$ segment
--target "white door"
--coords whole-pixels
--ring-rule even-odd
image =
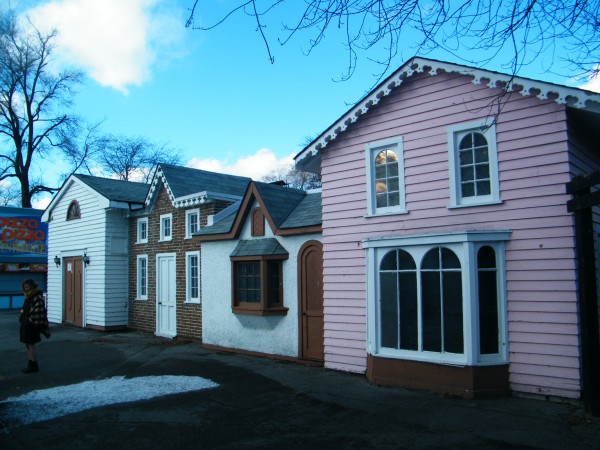
[[[157,335],[167,337],[176,337],[176,290],[175,279],[176,275],[175,258],[175,254],[161,254],[157,256],[157,290]]]

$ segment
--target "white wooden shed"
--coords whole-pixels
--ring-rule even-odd
[[[106,330],[126,328],[128,318],[128,217],[131,210],[142,208],[149,185],[146,184],[75,174],[69,177],[42,215],[42,221],[48,222],[48,317],[51,322],[72,324],[76,326]]]

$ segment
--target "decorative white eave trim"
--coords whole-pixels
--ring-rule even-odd
[[[159,186],[159,182],[162,182],[166,189],[169,197],[172,203],[174,198],[171,190],[167,182],[161,167],[160,168],[160,164],[157,168],[153,178],[144,203],[147,208],[150,204],[155,192]]]
[[[170,189],[168,190],[172,205],[176,208],[182,208],[201,205],[207,202],[208,198],[206,191],[185,196],[177,198],[173,198]]]
[[[579,109],[585,109],[595,112],[600,112],[600,94],[595,93],[576,88],[559,85],[461,65],[416,57],[407,62],[354,106],[294,158],[297,163],[307,158],[315,156],[342,133],[353,123],[381,100],[402,84],[405,79],[416,73],[428,73],[433,76],[443,73],[456,73],[473,77],[472,84],[485,84],[490,88],[500,88],[508,92],[518,92],[524,96],[535,96],[541,100],[552,100],[560,104]]]
[[[163,184],[169,197],[171,203],[174,208],[186,208],[201,205],[214,200],[227,200],[236,201],[242,198],[241,197],[222,193],[207,191],[203,191],[180,197],[175,197],[172,191],[160,166],[157,169],[145,200],[146,208],[150,205],[155,191],[158,189],[160,181]]]

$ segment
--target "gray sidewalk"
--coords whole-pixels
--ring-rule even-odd
[[[105,333],[53,324],[53,336],[39,345],[40,373],[26,375],[20,372],[27,362],[24,345],[18,342],[17,313],[3,311],[0,315],[0,449],[158,449],[181,448],[232,449],[236,448],[427,449],[440,448],[473,449],[581,449],[600,448],[600,419],[587,416],[579,405],[511,397],[471,401],[443,397],[429,393],[369,385],[364,376],[342,373],[321,368],[202,349],[197,342],[163,339],[137,332]],[[143,391],[146,382],[141,377],[166,376],[202,377],[217,383],[219,387],[123,403],[118,402],[44,420],[44,413],[58,414],[46,400],[28,406],[39,418],[24,424],[13,399],[33,391],[66,386],[61,392],[73,401],[91,402],[101,381],[120,376],[133,383],[132,391]],[[73,385],[87,381],[86,392],[80,395]]]

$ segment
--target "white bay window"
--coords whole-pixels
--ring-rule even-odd
[[[437,235],[405,236],[394,238],[375,238],[364,241],[363,246],[368,251],[368,318],[367,322],[368,352],[375,356],[448,364],[474,365],[503,364],[507,362],[507,344],[504,243],[511,236],[509,231],[473,231]]]

